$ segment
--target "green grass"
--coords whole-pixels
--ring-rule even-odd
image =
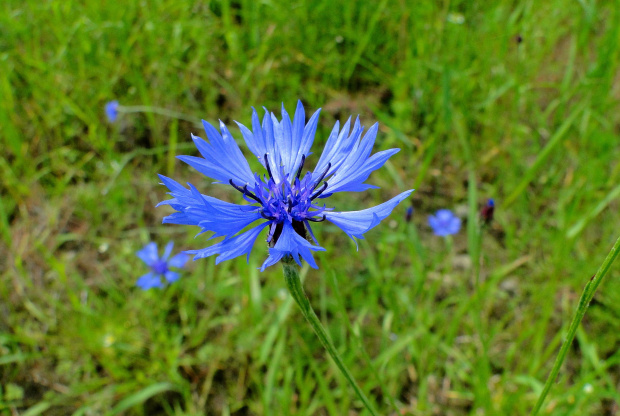
[[[413,223],[404,222],[405,203],[360,243],[359,249],[332,225],[320,224],[317,237],[327,251],[317,255],[320,270],[304,270],[306,291],[345,362],[382,415],[522,415],[533,409],[584,287],[618,237],[620,164],[619,126],[620,5],[616,2],[373,2],[296,1],[285,6],[272,2],[106,2],[52,2],[7,0],[0,5],[0,401],[0,415],[329,415],[366,414],[342,375],[327,356],[287,293],[280,267],[258,273],[267,249],[258,243],[248,265],[243,258],[215,266],[213,258],[192,263],[182,280],[162,291],[142,292],[133,285],[145,269],[134,253],[150,240],[195,250],[208,244],[189,227],[160,224],[169,209],[153,207],[167,196],[155,173],[196,184],[201,191],[231,200],[238,196],[208,182],[172,157],[193,152],[189,132],[202,133],[192,123],[152,113],[123,114],[114,125],[106,122],[102,106],[113,98],[128,106],[153,106],[213,121],[250,123],[250,106],[277,110],[283,101],[290,110],[299,97],[308,110],[323,108],[313,154],[317,155],[335,120],[359,114],[364,125],[381,122],[376,151],[398,146],[403,150],[369,180],[382,189],[334,199],[341,210],[362,209],[415,186]],[[566,415],[612,415],[619,407],[620,294],[616,265],[598,290],[541,414]],[[451,244],[431,234],[426,216],[446,206],[468,220]],[[497,201],[496,220],[482,238],[479,285],[476,281],[477,247],[474,223],[478,208],[489,196]]]

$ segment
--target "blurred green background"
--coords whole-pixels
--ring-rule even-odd
[[[291,112],[300,98],[309,112],[323,108],[313,151],[316,157],[335,121],[358,115],[365,126],[381,122],[375,151],[397,146],[403,150],[368,180],[382,189],[335,199],[339,210],[364,209],[414,186],[416,193],[356,246],[329,223],[314,227],[326,252],[316,255],[320,270],[304,270],[306,290],[343,357],[366,392],[384,415],[521,415],[531,409],[549,371],[584,285],[597,269],[618,234],[620,182],[620,73],[619,69],[620,5],[617,1],[421,1],[341,2],[301,0],[284,3],[268,1],[76,1],[4,0],[0,8],[0,415],[354,415],[366,413],[287,295],[279,266],[258,273],[267,248],[258,242],[248,265],[243,258],[215,265],[212,258],[191,263],[180,281],[164,290],[140,291],[134,281],[147,270],[134,253],[149,241],[176,241],[176,250],[202,248],[209,244],[190,227],[160,224],[170,208],[153,208],[167,196],[155,173],[194,183],[204,193],[239,202],[239,195],[211,182],[173,158],[179,154],[196,154],[189,133],[204,135],[191,119],[224,120],[239,139],[233,120],[249,125],[252,106],[277,111],[283,102]],[[595,297],[543,412],[555,415],[614,415],[619,411],[620,290],[616,265]],[[443,207],[453,209],[466,223],[452,241],[433,236],[426,216]],[[497,200],[496,221],[485,230],[480,259],[472,242],[478,209],[489,197]],[[114,98],[125,106],[147,106],[147,110],[121,114],[113,125],[104,117],[103,105]],[[409,202],[416,208],[411,223],[403,219]],[[185,114],[184,119],[163,115],[157,107]],[[475,289],[475,264],[480,264],[480,286]]]

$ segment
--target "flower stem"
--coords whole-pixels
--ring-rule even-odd
[[[587,310],[596,290],[620,251],[620,238],[618,238],[608,255],[595,275],[588,281],[580,298],[576,312],[570,324],[568,332],[559,352],[552,369],[546,381],[542,392],[531,414],[533,416],[537,415],[552,385],[556,379],[562,364],[566,356],[574,338],[577,330]]]
[[[190,122],[197,126],[202,126],[200,120],[187,114],[176,111],[170,110],[164,108],[151,106],[119,106],[117,111],[124,113],[151,113],[161,115],[167,117],[174,118]]]
[[[477,366],[479,381],[477,398],[479,404],[484,406],[486,412],[488,413],[492,410],[491,406],[490,391],[488,387],[488,382],[491,376],[491,370],[488,349],[488,340],[487,331],[483,324],[484,304],[484,298],[480,279],[482,262],[482,243],[484,226],[475,226],[473,236],[472,258],[474,262],[473,266],[474,282],[474,294],[476,307],[472,309],[474,323],[480,344],[480,355]]]
[[[374,409],[366,396],[357,384],[351,373],[345,365],[312,307],[303,289],[300,279],[298,269],[292,258],[287,257],[282,261],[286,284],[292,296],[300,307],[301,311],[305,318],[312,327],[322,344],[365,406],[368,411],[374,416],[378,415]]]

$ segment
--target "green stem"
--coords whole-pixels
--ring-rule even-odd
[[[387,390],[387,384],[383,379],[379,371],[377,370],[364,346],[361,334],[356,331],[347,316],[343,300],[338,287],[335,273],[333,276],[333,286],[334,294],[342,310],[342,316],[349,330],[354,336],[357,342],[357,347],[361,352],[368,367],[371,368],[376,375],[377,379],[381,386],[383,393],[390,403],[390,404],[394,410],[399,410],[393,397]]]
[[[473,311],[474,322],[479,339],[482,355],[480,359],[482,362],[480,368],[481,393],[484,406],[487,412],[491,412],[491,407],[490,392],[488,386],[488,382],[491,376],[490,362],[488,352],[488,347],[487,332],[483,326],[484,300],[480,279],[482,256],[482,249],[483,227],[479,227],[476,231],[474,266],[474,286],[476,307]]]
[[[167,117],[174,118],[187,121],[192,123],[198,126],[202,126],[200,120],[187,114],[163,108],[151,106],[122,106],[122,105],[118,107],[118,111],[122,113],[151,113],[161,115]]]
[[[570,324],[568,332],[559,352],[552,369],[546,381],[542,392],[531,414],[533,416],[537,415],[540,410],[549,391],[557,376],[574,338],[577,330],[599,285],[611,266],[620,251],[620,239],[619,237],[594,277],[587,283],[579,300],[578,306],[574,316]]]
[[[283,267],[285,279],[289,291],[299,306],[305,318],[312,327],[324,347],[328,352],[340,370],[365,406],[368,411],[374,416],[378,415],[374,409],[366,396],[357,384],[351,373],[345,365],[312,307],[303,289],[300,279],[298,269],[292,258],[288,257],[283,259]]]

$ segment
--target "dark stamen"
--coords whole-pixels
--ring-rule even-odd
[[[311,201],[315,199],[323,193],[326,189],[328,187],[328,183],[326,182],[325,181],[322,187],[322,188],[312,195],[310,198]]]
[[[268,220],[272,220],[276,218],[275,217],[266,215],[262,209],[260,212],[261,217],[262,217]]]
[[[310,217],[306,219],[309,221],[316,222],[322,222],[326,220],[326,215],[323,215],[321,219],[316,219]]]
[[[262,204],[262,202],[258,197],[248,190],[247,184],[242,188],[234,183],[232,179],[229,180],[230,185],[243,194],[256,201],[261,204]]]
[[[231,178],[229,181],[230,185],[234,187],[237,190],[242,193],[244,193],[243,188],[240,187],[235,184]]]
[[[316,188],[325,177],[326,176],[328,172],[331,167],[331,163],[328,163],[328,165],[326,169],[320,177],[316,182],[313,188],[313,190],[316,189]]]
[[[256,201],[261,204],[262,204],[262,201],[254,194],[248,190],[248,185],[246,184],[243,189],[244,191],[244,195],[245,195]]]
[[[266,168],[268,172],[270,178],[273,179],[273,176],[270,167],[268,159],[268,155],[267,152],[264,156]]]
[[[300,166],[296,175],[296,178],[299,179],[305,162],[305,155],[302,155],[302,158]]]

